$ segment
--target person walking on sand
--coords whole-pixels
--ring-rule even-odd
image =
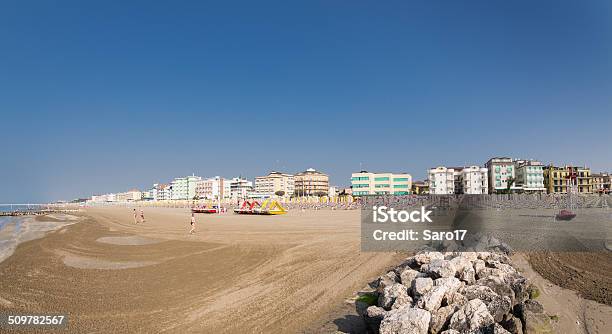
[[[195,217],[193,213],[192,212],[191,219],[191,229],[189,233],[190,234],[196,233],[195,232]]]
[[[133,209],[134,223],[137,224],[138,222],[137,212],[135,208]]]
[[[145,222],[144,211],[142,208],[140,211],[141,222],[145,223],[143,222]]]

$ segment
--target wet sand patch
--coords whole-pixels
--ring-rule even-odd
[[[75,255],[68,254],[63,257],[63,263],[68,266],[75,268],[82,269],[92,269],[113,270],[135,268],[143,267],[157,264],[159,262],[151,261],[111,261],[79,256]]]
[[[102,243],[118,245],[144,245],[155,244],[161,242],[161,241],[154,239],[147,238],[138,236],[131,236],[113,237],[109,236],[107,237],[101,237],[96,240],[97,242]]]

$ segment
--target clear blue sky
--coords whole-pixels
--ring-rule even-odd
[[[294,172],[313,167],[330,174],[332,185],[348,185],[351,172],[359,169],[410,172],[417,179],[424,178],[426,169],[437,165],[483,164],[489,157],[497,155],[538,159],[546,162],[587,164],[596,171],[612,169],[612,1],[222,1],[46,1],[7,0],[0,2],[0,111],[2,144],[0,202],[41,202],[144,187],[187,174],[255,177],[277,169]]]

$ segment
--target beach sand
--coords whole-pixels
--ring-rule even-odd
[[[145,209],[146,223],[135,225],[131,208],[87,209],[83,221],[50,234],[44,238],[21,244],[12,256],[0,264],[0,275],[3,283],[0,287],[0,308],[14,312],[57,312],[69,314],[68,331],[73,332],[129,332],[260,333],[293,333],[319,327],[319,323],[344,306],[345,299],[399,260],[398,255],[386,253],[359,253],[359,211],[295,211],[283,216],[197,215],[197,234],[188,236],[190,212],[185,209]]]
[[[603,269],[612,266],[612,255],[596,253],[566,253],[561,257],[585,260],[581,271],[582,275],[568,276],[569,274],[559,275],[553,281],[559,283],[559,285],[554,284],[541,275],[540,272],[549,278],[570,267],[572,262],[561,263],[552,259],[541,261],[549,254],[556,254],[551,257],[558,256],[563,253],[553,253],[539,252],[541,253],[519,254],[513,255],[513,261],[517,267],[540,291],[540,295],[536,300],[542,304],[546,313],[558,319],[551,322],[556,333],[578,334],[599,333],[605,334],[612,333],[612,307],[593,300],[583,298],[583,296],[593,299],[603,298],[609,300],[611,291],[607,289],[610,283],[610,272],[605,276],[601,274]],[[573,282],[578,289],[572,290],[560,286],[563,280]],[[590,286],[591,293],[583,294],[585,286]],[[599,265],[590,266],[594,258],[599,261]]]

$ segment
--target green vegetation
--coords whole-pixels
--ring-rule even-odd
[[[540,292],[538,288],[532,285],[533,286],[530,286],[528,290],[529,294],[529,298],[531,299],[535,299],[539,297],[540,296]]]
[[[377,301],[378,299],[376,295],[369,293],[367,293],[360,296],[355,300],[359,301],[364,302],[371,306],[377,304]]]

